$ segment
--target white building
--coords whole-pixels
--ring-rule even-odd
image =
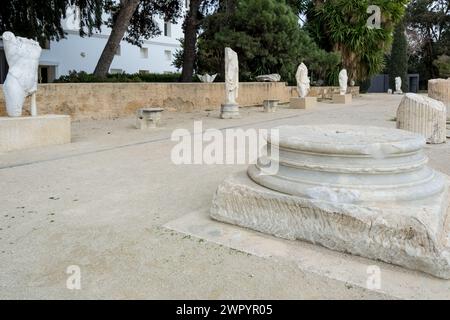
[[[65,39],[49,42],[42,51],[39,70],[39,78],[42,83],[51,82],[62,75],[68,74],[70,70],[93,72],[110,34],[110,29],[105,26],[100,32],[88,37],[79,37],[78,24],[75,11],[69,9],[67,17],[62,24],[64,30],[67,34]],[[154,18],[163,34],[145,41],[140,48],[122,40],[110,68],[110,73],[119,73],[123,72],[130,73],[162,73],[175,72],[176,68],[172,66],[174,54],[180,47],[179,39],[183,37],[182,18],[175,24],[165,22],[159,18]],[[0,84],[4,81],[7,71],[7,66],[0,40]]]

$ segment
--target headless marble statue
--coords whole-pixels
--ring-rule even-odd
[[[395,93],[399,94],[403,93],[401,89],[402,85],[402,81],[401,77],[396,77],[395,80]]]
[[[348,78],[347,71],[346,69],[342,69],[339,74],[339,81],[340,91],[340,95],[344,95],[347,93],[348,83]]]
[[[298,68],[296,74],[297,88],[299,95],[300,98],[304,98],[309,94],[310,88],[310,81],[308,77],[308,70],[305,64],[301,63]]]
[[[226,104],[236,104],[236,99],[238,98],[239,78],[239,69],[238,58],[237,53],[230,48],[225,48],[225,74],[226,96]]]
[[[39,60],[42,49],[36,41],[20,37],[16,37],[12,32],[5,32],[2,37],[6,57],[9,67],[9,71],[3,86],[8,117],[21,117],[23,105],[26,97],[32,94],[31,107],[31,116],[37,116],[36,98],[38,70]]]

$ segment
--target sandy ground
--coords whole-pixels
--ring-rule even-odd
[[[295,110],[284,108],[273,114],[262,113],[260,108],[246,108],[241,110],[242,120],[220,120],[217,111],[192,113],[164,113],[164,127],[149,131],[134,130],[134,119],[73,122],[73,144],[0,154],[0,298],[39,299],[67,298],[108,299],[263,299],[380,299],[387,298],[381,294],[305,272],[292,263],[260,258],[171,231],[162,227],[166,223],[194,211],[208,207],[216,187],[228,174],[246,169],[245,165],[226,166],[214,165],[173,165],[169,154],[176,143],[170,140],[171,132],[177,128],[193,129],[193,120],[203,120],[203,128],[268,128],[285,124],[315,124],[338,123],[395,127],[393,120],[401,96],[381,95],[362,95],[349,106],[321,103],[309,110]],[[427,146],[431,166],[450,175],[450,145]],[[67,268],[72,265],[80,266],[81,273],[81,290],[70,290],[66,288]]]

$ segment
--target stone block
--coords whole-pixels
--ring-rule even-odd
[[[70,116],[64,115],[45,115],[33,117],[0,117],[0,152],[5,152],[30,148],[70,143],[71,139],[71,121]]]
[[[438,144],[446,142],[446,106],[441,102],[428,97],[412,93],[407,93],[402,100],[397,111],[397,128],[421,134],[430,144]]]
[[[275,112],[277,112],[276,111],[278,107],[279,100],[264,100],[263,104],[264,110],[264,112],[268,113]]]
[[[165,110],[161,108],[142,108],[137,111],[136,128],[139,129],[143,130],[153,128],[155,128],[159,126],[161,122],[161,113]]]
[[[450,120],[450,78],[448,79],[432,79],[428,81],[428,93],[429,97],[439,101],[443,102],[447,109],[447,119]]]
[[[317,98],[315,97],[306,97],[304,98],[291,98],[290,101],[290,108],[295,109],[307,109],[311,107],[314,107],[317,103]]]
[[[352,94],[347,94],[343,95],[339,94],[334,94],[333,97],[333,102],[337,104],[348,104],[352,103]]]
[[[220,118],[223,119],[238,119],[240,118],[239,109],[239,105],[235,104],[222,104],[221,107],[221,111]]]

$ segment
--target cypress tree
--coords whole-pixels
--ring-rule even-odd
[[[390,57],[388,65],[389,78],[389,82],[390,88],[395,89],[395,78],[400,76],[402,79],[402,91],[407,93],[409,88],[408,79],[408,62],[407,45],[405,21],[401,21],[396,27],[394,33],[394,38]]]

